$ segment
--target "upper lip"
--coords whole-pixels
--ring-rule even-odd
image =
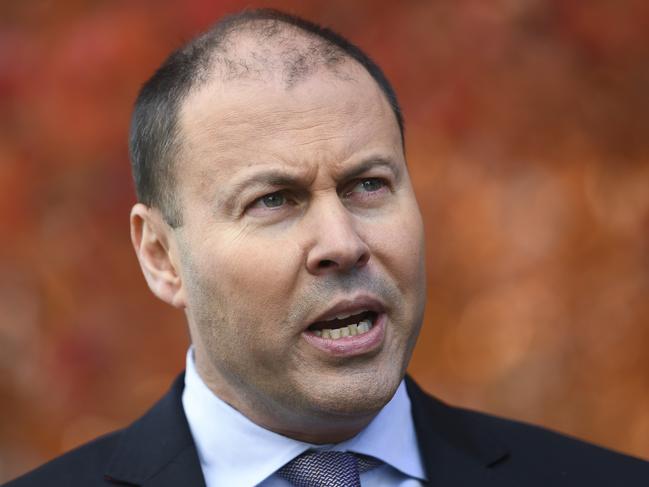
[[[365,311],[372,311],[378,313],[385,311],[385,305],[376,297],[368,295],[359,295],[350,299],[344,299],[339,301],[309,323],[309,326],[314,323],[331,320],[340,315],[351,315],[361,313]]]

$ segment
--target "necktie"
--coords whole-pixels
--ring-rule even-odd
[[[380,461],[371,457],[356,455],[348,452],[330,451],[321,452],[307,451],[287,464],[278,471],[278,475],[290,482],[297,487],[360,487],[360,474],[380,465]]]

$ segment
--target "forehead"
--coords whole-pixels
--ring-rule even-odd
[[[287,86],[283,79],[244,79],[236,81],[213,80],[191,93],[180,109],[179,120],[182,153],[178,178],[183,185],[193,176],[204,182],[209,179],[224,179],[242,170],[249,170],[252,166],[280,164],[308,169],[324,163],[332,165],[344,162],[357,153],[368,151],[400,154],[402,150],[399,128],[391,108],[377,84],[364,69],[354,61],[348,59],[333,72],[323,67],[293,86]]]

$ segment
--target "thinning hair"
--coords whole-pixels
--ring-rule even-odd
[[[175,227],[182,225],[182,216],[175,190],[176,163],[180,154],[182,143],[180,139],[179,114],[182,103],[192,91],[216,75],[227,82],[247,78],[262,78],[264,72],[271,71],[281,76],[288,89],[323,66],[335,72],[338,65],[349,58],[357,61],[377,83],[391,107],[399,127],[403,144],[404,138],[404,122],[395,91],[378,65],[359,48],[343,37],[330,29],[292,15],[272,9],[250,10],[224,17],[207,31],[172,53],[142,87],[136,100],[131,123],[129,147],[134,182],[138,201],[150,207],[158,208],[169,225]],[[237,34],[252,34],[260,45],[273,45],[280,50],[278,55],[269,58],[266,51],[242,57],[237,49]]]

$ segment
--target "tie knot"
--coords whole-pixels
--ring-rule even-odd
[[[327,451],[323,452],[307,451],[287,464],[278,471],[278,475],[287,480],[297,487],[360,487],[360,473],[364,472],[378,466],[381,462],[371,457],[359,456],[352,453],[335,451]]]

